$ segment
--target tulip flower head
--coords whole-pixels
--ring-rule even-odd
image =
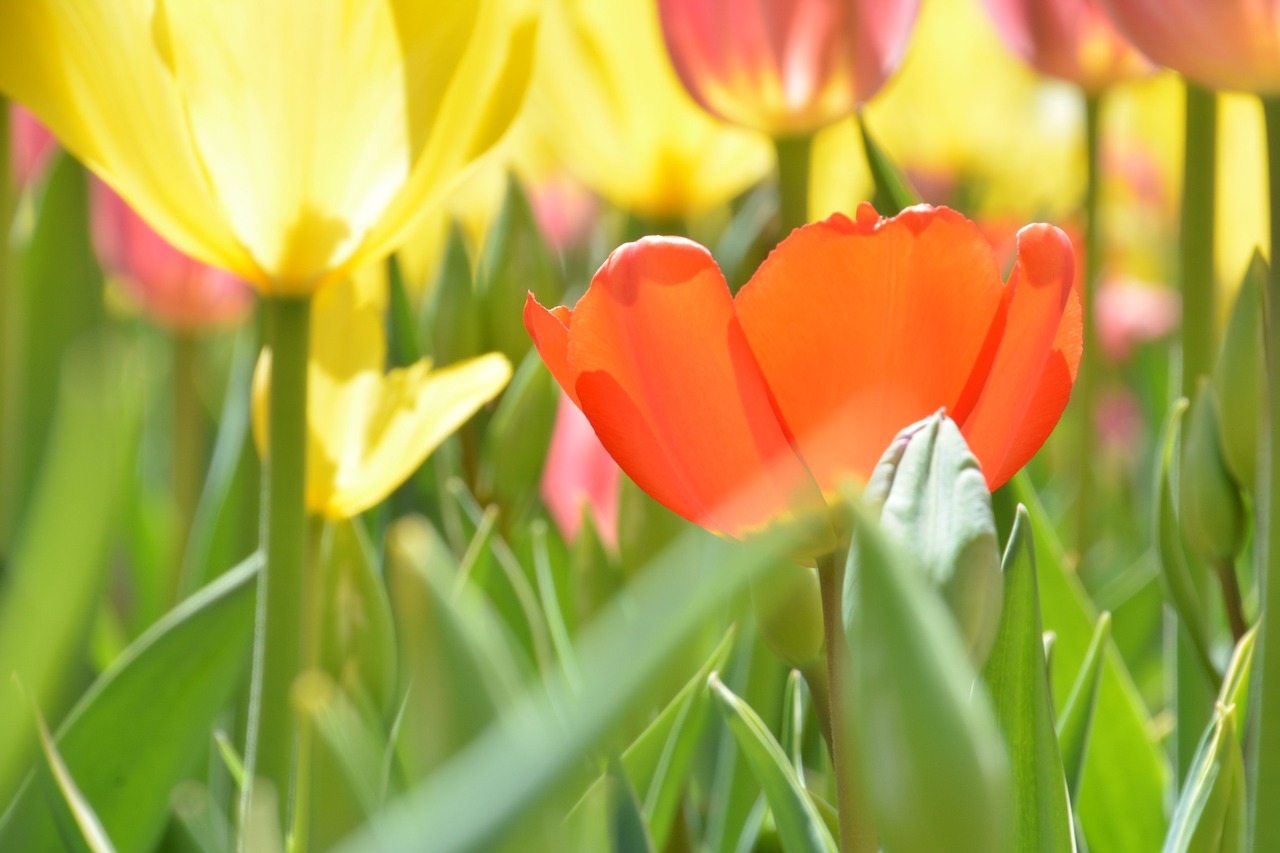
[[[853,113],[856,108],[872,97],[901,63],[919,7],[919,0],[659,0],[663,31],[674,65],[688,91],[705,109],[729,122],[779,137],[809,134]]]
[[[1271,94],[1280,93],[1280,3],[1272,0],[1103,0],[1120,30],[1141,50],[1154,61],[1174,69],[1194,81],[1213,88]]]
[[[987,10],[1010,49],[1041,73],[1075,83],[1087,92],[1096,93],[1116,83],[1151,72],[1152,66],[1115,28],[1099,0],[984,0]]]
[[[1053,429],[1069,397],[1081,351],[1081,314],[1070,241],[1057,227],[1031,224],[1020,232],[1017,262],[1007,283],[1001,282],[994,252],[975,225],[951,209],[920,206],[883,220],[865,203],[854,220],[839,214],[796,230],[777,247],[735,298],[707,249],[685,239],[650,236],[613,252],[576,306],[547,309],[528,297],[525,324],[548,367],[625,473],[654,498],[684,517],[722,535],[739,538],[779,518],[823,512],[845,478],[867,479],[898,430],[944,407],[960,427],[993,490],[1029,460]]]
[[[149,318],[161,325],[179,332],[196,332],[235,324],[245,317],[252,306],[252,291],[246,283],[233,275],[190,258],[171,246],[102,181],[94,179],[90,188],[90,220],[93,243],[103,270],[120,282]]]
[[[200,260],[234,272],[268,295],[305,295],[388,252],[468,167],[499,139],[520,104],[531,65],[535,27],[527,16],[510,14],[509,0],[470,2],[231,0],[158,4],[144,0],[25,0],[7,5],[0,33],[0,91],[29,107],[73,154],[106,181],[174,247]]]

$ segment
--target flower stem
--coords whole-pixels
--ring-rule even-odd
[[[808,191],[812,137],[806,135],[775,139],[775,146],[778,169],[779,207],[782,239],[793,230],[807,223],[808,217]]]
[[[310,298],[269,297],[264,302],[266,338],[271,351],[268,447],[263,465],[262,540],[265,562],[259,585],[253,673],[246,752],[246,781],[243,813],[247,815],[254,783],[261,780],[272,785],[278,798],[281,826],[287,826],[296,751],[297,721],[289,695],[302,663],[307,555],[307,519],[304,502],[305,473],[307,376]]]
[[[181,569],[199,499],[205,465],[205,417],[198,393],[199,343],[193,334],[177,331],[173,336],[173,368],[172,373],[174,397],[172,449],[172,472],[174,499],[178,515],[175,568],[171,579],[170,603],[176,603],[181,590]]]
[[[1247,633],[1248,627],[1244,614],[1242,596],[1233,561],[1229,560],[1224,560],[1217,563],[1215,567],[1223,597],[1224,607],[1231,632],[1236,643]]]
[[[840,853],[874,853],[878,847],[858,775],[852,730],[852,706],[849,680],[850,662],[843,620],[842,596],[845,555],[841,550],[818,559],[818,569],[822,608],[830,704],[828,744],[835,776],[840,832]]]
[[[1074,392],[1078,419],[1078,438],[1077,553],[1081,564],[1085,561],[1093,541],[1093,520],[1095,433],[1094,415],[1099,367],[1099,353],[1094,312],[1102,253],[1100,211],[1101,162],[1100,150],[1101,128],[1101,95],[1087,94],[1086,99],[1085,141],[1086,163],[1086,188],[1084,201],[1083,350]]]
[[[1253,665],[1251,693],[1250,776],[1253,783],[1250,801],[1252,851],[1280,850],[1280,812],[1273,807],[1280,799],[1280,713],[1280,635],[1272,621],[1280,611],[1280,343],[1276,337],[1280,322],[1280,266],[1277,262],[1276,247],[1280,247],[1280,97],[1264,97],[1263,104],[1266,121],[1269,180],[1271,265],[1267,286],[1264,334],[1267,363],[1266,379],[1265,438],[1260,442],[1256,538],[1261,620]]]

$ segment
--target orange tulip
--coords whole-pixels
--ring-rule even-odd
[[[548,368],[591,423],[606,449],[641,488],[681,516],[722,535],[739,538],[782,517],[820,512],[845,477],[866,478],[899,429],[943,407],[959,425],[994,489],[1030,459],[1055,426],[1070,394],[1081,352],[1081,313],[1070,240],[1055,226],[1030,225],[1020,231],[1018,258],[1007,284],[1001,282],[994,252],[975,225],[951,209],[920,206],[883,220],[865,203],[854,221],[840,214],[796,230],[777,247],[735,299],[708,250],[683,238],[650,237],[622,246],[605,263],[576,307],[543,308],[529,295],[524,322]]]

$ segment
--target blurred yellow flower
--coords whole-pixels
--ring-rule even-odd
[[[631,0],[564,0],[551,4],[545,15],[527,110],[533,133],[548,141],[562,162],[579,180],[614,204],[654,220],[695,215],[724,202],[764,177],[772,166],[772,147],[764,136],[727,125],[699,108],[682,87],[664,47],[656,4]]]
[[[512,373],[509,361],[493,352],[434,372],[426,358],[406,368],[384,372],[386,355],[385,314],[389,291],[381,265],[373,265],[315,295],[311,308],[311,338],[308,379],[306,473],[306,505],[309,512],[333,520],[351,517],[377,504],[414,472],[428,455],[475,412],[504,388]],[[255,440],[261,452],[266,450],[270,352],[264,349],[254,378],[253,421]]]
[[[533,18],[515,11],[513,0],[454,3],[447,0],[240,0],[158,3],[153,0],[23,0],[5,4],[0,19],[0,90],[31,108],[73,153],[107,181],[173,245],[203,261],[234,271],[270,295],[306,294],[389,252],[471,163],[499,140],[519,106],[533,61]]]

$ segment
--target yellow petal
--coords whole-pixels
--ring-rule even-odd
[[[0,35],[0,91],[29,107],[73,154],[112,185],[150,224],[175,246],[205,262],[230,269],[249,280],[261,282],[264,277],[234,236],[207,180],[188,127],[169,59],[163,8],[148,0],[13,0],[4,4]]]
[[[502,354],[492,353],[433,372],[425,361],[401,370],[393,370],[381,381],[376,409],[370,410],[361,454],[349,453],[336,469],[335,486],[322,512],[331,519],[347,518],[377,504],[417,469],[426,457],[483,405],[494,398],[511,378],[511,365]]]
[[[553,5],[544,17],[538,62],[530,92],[530,118],[557,149],[563,162],[582,182],[616,204],[653,219],[693,215],[724,202],[762,178],[772,166],[772,150],[767,140],[758,134],[734,128],[710,116],[693,102],[678,80],[663,43],[655,4],[623,0],[568,0]]]

